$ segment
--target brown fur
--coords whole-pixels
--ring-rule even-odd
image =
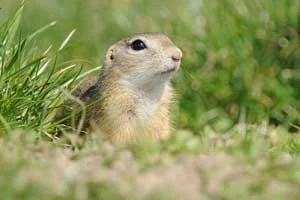
[[[163,34],[139,34],[124,39],[113,44],[108,50],[105,59],[103,69],[98,79],[94,78],[88,79],[81,84],[72,94],[87,105],[86,113],[87,113],[83,129],[89,132],[95,132],[99,131],[104,133],[105,137],[114,143],[125,143],[137,141],[141,138],[147,137],[154,140],[159,139],[166,139],[169,135],[172,128],[169,113],[169,108],[173,98],[173,91],[166,75],[158,75],[157,81],[152,81],[151,78],[145,78],[148,82],[144,83],[142,78],[142,83],[135,84],[134,80],[140,81],[139,76],[147,75],[147,73],[156,75],[154,70],[166,70],[159,68],[164,68],[163,62],[177,52],[174,52],[177,47]],[[133,38],[138,38],[141,37],[147,41],[150,47],[146,51],[141,54],[135,55],[136,52],[131,52],[126,45]],[[75,111],[76,103],[66,103],[72,107],[71,110]],[[137,76],[131,82],[130,78]],[[129,77],[129,82],[125,77]],[[145,84],[147,89],[143,88]],[[138,77],[137,73],[141,73]]]

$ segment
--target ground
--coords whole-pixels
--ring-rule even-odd
[[[246,199],[295,199],[299,198],[300,175],[298,170],[300,166],[299,153],[299,147],[292,143],[300,140],[299,136],[287,136],[283,129],[263,125],[248,127],[249,132],[257,132],[256,136],[244,135],[237,130],[233,130],[221,137],[211,130],[207,130],[201,138],[193,136],[189,131],[175,131],[173,136],[166,142],[137,144],[125,147],[116,147],[102,140],[95,135],[84,142],[72,134],[67,147],[65,141],[57,141],[53,143],[45,142],[36,142],[30,134],[20,131],[14,132],[12,136],[1,138],[0,180],[0,186],[4,199],[41,199],[72,199],[154,199],[235,199],[239,198]],[[294,141],[292,137],[299,137]]]

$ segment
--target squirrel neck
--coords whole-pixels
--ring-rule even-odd
[[[161,99],[163,95],[168,83],[167,84],[167,80],[165,83],[160,83],[154,86],[144,85],[146,86],[141,87],[137,87],[136,90],[143,96],[149,100],[153,102],[159,102]]]
[[[125,80],[125,82],[121,85],[124,87],[124,91],[129,91],[128,94],[128,98],[129,98],[134,102],[135,102],[133,106],[134,107],[134,111],[139,118],[150,120],[156,112],[160,105],[162,104],[163,98],[168,86],[167,81],[156,84],[136,85],[132,83]]]
[[[158,102],[160,101],[165,91],[169,84],[169,80],[168,79],[164,80],[153,79],[149,81],[136,81],[135,79],[127,78],[129,77],[124,77],[121,82],[124,82],[120,84],[129,89],[132,90],[135,95],[136,96],[141,99],[147,101],[154,102],[152,103]]]
[[[133,81],[127,78],[122,74],[116,73],[112,70],[108,70],[103,72],[100,76],[96,85],[98,89],[100,95],[102,95],[103,99],[102,105],[105,105],[107,114],[111,115],[122,116],[129,119],[133,117],[136,119],[141,120],[142,124],[147,123],[152,120],[154,115],[158,113],[156,112],[161,109],[161,106],[165,106],[169,104],[172,96],[172,89],[167,78],[162,81],[151,82],[143,85]]]
[[[119,95],[124,96],[124,95],[131,99],[135,102],[139,102],[142,104],[149,104],[158,105],[160,102],[165,92],[169,87],[169,79],[162,79],[161,77],[155,78],[148,82],[140,81],[131,77],[127,77],[121,74],[116,71],[111,70],[107,70],[102,73],[98,82],[98,88],[102,88],[107,91],[105,93],[109,95],[114,94],[117,99]],[[116,84],[117,86],[118,94],[111,91],[116,90]]]

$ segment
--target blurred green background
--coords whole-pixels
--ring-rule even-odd
[[[280,124],[288,128],[292,132],[299,131],[300,89],[300,1],[290,0],[270,0],[262,1],[228,0],[219,1],[213,0],[188,0],[184,1],[178,0],[153,1],[139,0],[104,0],[100,1],[92,0],[31,0],[26,3],[21,23],[21,29],[22,35],[26,35],[53,21],[57,21],[57,25],[36,38],[35,44],[40,47],[40,51],[51,44],[58,46],[71,30],[77,29],[67,49],[62,55],[60,59],[67,61],[81,62],[86,70],[101,64],[105,52],[111,43],[127,35],[140,32],[164,32],[183,50],[183,56],[182,67],[177,76],[172,80],[178,95],[176,104],[173,109],[173,117],[177,128],[190,129],[198,135],[205,126],[209,126],[217,131],[225,132],[236,124],[267,122],[276,125]],[[21,1],[15,0],[0,0],[0,22],[11,15]]]

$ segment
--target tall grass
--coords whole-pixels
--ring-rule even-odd
[[[40,28],[31,34],[23,36],[19,29],[22,14],[24,7],[23,3],[15,13],[0,25],[0,86],[1,90],[0,97],[0,134],[8,134],[13,129],[31,129],[36,131],[37,133],[49,135],[49,131],[53,130],[53,126],[51,120],[64,96],[62,91],[69,87],[78,76],[81,70],[79,65],[69,62],[61,62],[59,58],[61,53],[67,45],[74,32],[70,33],[57,49],[53,49],[51,44],[47,49],[41,49],[36,46],[35,41],[36,37],[54,26],[57,22],[52,22]]]

